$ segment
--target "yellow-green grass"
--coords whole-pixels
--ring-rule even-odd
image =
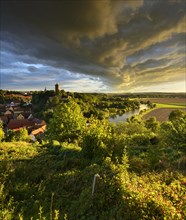
[[[160,103],[153,103],[156,104],[156,108],[186,108],[184,107],[186,106],[181,103],[172,103],[168,104]]]
[[[172,105],[177,105],[186,107],[186,102],[184,103],[169,103]]]

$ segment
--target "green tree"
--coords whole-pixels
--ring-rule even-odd
[[[84,129],[86,125],[86,121],[79,106],[75,101],[71,99],[66,103],[62,103],[54,107],[53,116],[49,121],[49,123],[47,127],[47,132],[46,134],[50,141],[51,140],[57,140],[60,142],[67,141],[71,142],[78,138],[82,134]]]
[[[171,121],[173,128],[172,133],[170,137],[178,147],[184,148],[186,153],[186,113],[182,111],[178,110],[173,110],[169,116],[169,120]]]
[[[54,96],[52,100],[52,103],[55,107],[58,103],[59,105],[59,97],[58,96]]]
[[[151,117],[145,121],[145,126],[146,128],[152,130],[150,131],[156,132],[159,126],[159,124],[157,120],[156,121],[156,117]]]
[[[185,113],[183,111],[179,110],[174,110],[170,113],[169,118],[169,120],[172,122],[176,120],[184,117]]]

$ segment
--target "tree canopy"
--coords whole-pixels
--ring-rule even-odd
[[[57,140],[61,142],[66,141],[71,142],[75,139],[80,135],[81,135],[86,125],[86,121],[81,110],[81,109],[77,103],[73,100],[69,100],[69,102],[65,103],[61,103],[55,107],[54,108],[53,113],[53,117],[51,118],[47,127],[47,134],[49,139],[52,140]]]

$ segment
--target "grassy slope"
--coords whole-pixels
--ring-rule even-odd
[[[51,212],[54,217],[54,209],[59,210],[60,215],[59,219],[64,219],[66,212],[68,219],[106,219],[151,219],[157,215],[170,216],[171,215],[177,219],[184,217],[186,199],[184,193],[184,187],[180,183],[186,180],[181,174],[173,176],[173,173],[166,172],[164,173],[151,173],[138,176],[133,173],[130,174],[130,179],[123,168],[116,167],[108,160],[102,165],[91,163],[82,158],[80,152],[80,148],[71,144],[63,144],[62,148],[56,142],[54,147],[46,146],[38,146],[20,142],[14,143],[2,143],[0,149],[0,180],[1,186],[4,186],[3,194],[7,196],[2,207],[6,207],[6,199],[13,195],[14,203],[9,205],[7,209],[14,217],[9,219],[18,219],[18,212],[23,214],[24,219],[41,219],[38,214],[40,205],[43,207],[43,216],[50,220]],[[96,173],[100,174],[99,186],[94,197],[92,197],[92,182],[93,178]]]

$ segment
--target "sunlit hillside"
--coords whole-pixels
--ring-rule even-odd
[[[135,219],[186,219],[186,213],[186,160],[185,129],[186,113],[180,110],[172,111],[167,122],[158,122],[154,117],[144,120],[137,116],[130,118],[127,122],[115,123],[109,123],[108,119],[99,119],[95,117],[85,118],[80,106],[72,98],[65,102],[56,104],[47,126],[47,130],[44,137],[35,143],[22,142],[6,141],[6,136],[1,138],[0,155],[0,219],[67,219],[71,220],[78,219],[124,219],[128,220]],[[25,139],[22,132],[18,140]]]

